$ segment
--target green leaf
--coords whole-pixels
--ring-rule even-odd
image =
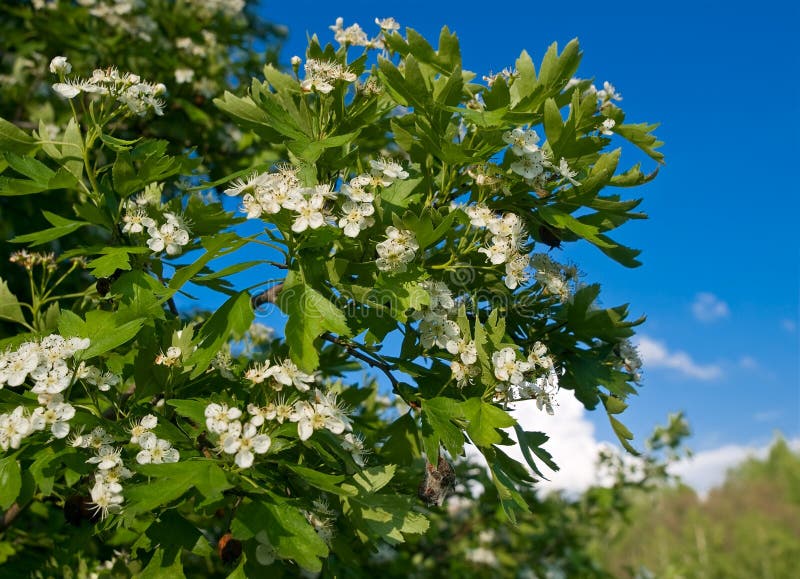
[[[541,478],[547,479],[541,472],[531,454],[531,451],[553,471],[558,471],[559,467],[552,459],[552,454],[540,447],[550,438],[542,432],[526,432],[519,424],[515,424],[514,426],[518,441],[523,457],[533,472]]]
[[[137,465],[136,471],[152,479],[147,482],[126,488],[126,515],[131,516],[147,512],[176,500],[191,489],[196,488],[206,499],[205,504],[222,499],[224,490],[232,488],[223,470],[212,460],[195,459],[172,463],[152,465]]]
[[[119,270],[127,271],[131,270],[130,254],[142,254],[150,252],[147,248],[141,247],[106,247],[101,252],[103,255],[89,262],[87,265],[93,275],[97,278],[109,277]]]
[[[220,233],[211,237],[205,237],[201,239],[201,243],[207,252],[190,265],[177,268],[175,273],[168,285],[168,289],[163,298],[165,300],[172,295],[207,265],[212,260],[234,252],[247,243],[247,240],[240,237],[234,233]]]
[[[17,155],[6,151],[3,156],[11,168],[40,185],[47,186],[51,179],[55,176],[55,172],[43,163],[31,157]]]
[[[469,422],[466,432],[477,446],[483,447],[499,443],[504,439],[496,430],[513,426],[517,424],[515,419],[506,412],[495,405],[485,402],[479,398],[471,398],[460,405],[465,417]]]
[[[259,502],[245,500],[238,510],[231,524],[231,531],[236,538],[244,540],[252,538],[261,531],[266,531],[270,541],[280,558],[293,560],[303,568],[316,573],[322,569],[322,560],[328,556],[329,551],[325,543],[300,511],[285,500],[273,496],[273,500],[266,500]]]
[[[150,560],[148,564],[137,577],[137,579],[178,579],[185,578],[181,561],[179,554],[175,556],[171,562],[164,560],[165,553],[164,549],[157,549]]]
[[[422,194],[413,192],[422,181],[422,178],[412,178],[410,179],[394,181],[390,186],[385,188],[381,191],[380,196],[383,202],[401,208],[408,208],[409,205],[416,202]]]
[[[349,336],[351,332],[347,325],[345,314],[324,296],[308,285],[294,272],[289,272],[284,282],[284,286],[278,296],[278,305],[288,318],[285,328],[286,341],[289,346],[292,360],[302,369],[307,372],[313,371],[319,365],[319,357],[313,341],[327,330],[342,336]]]
[[[207,369],[213,359],[232,335],[241,336],[250,326],[254,318],[254,313],[250,301],[250,294],[244,291],[232,297],[223,304],[203,325],[193,343],[197,348],[191,355],[186,363],[195,366],[191,374],[191,379],[198,377]]]
[[[512,107],[516,107],[519,103],[530,96],[536,88],[537,83],[535,67],[531,58],[527,52],[523,50],[516,62],[516,69],[518,76],[514,80],[509,89]]]
[[[61,152],[62,156],[58,161],[64,168],[78,180],[82,178],[84,166],[83,154],[84,150],[84,143],[81,135],[80,128],[75,118],[71,118],[64,133],[63,141],[64,141]]]
[[[404,534],[421,534],[427,531],[429,523],[425,516],[413,510],[415,500],[408,497],[392,494],[360,494],[356,497],[349,497],[342,500],[343,512],[354,526],[359,537],[365,542],[374,542],[381,539],[390,543],[400,543],[405,541]]]
[[[16,500],[20,492],[22,485],[22,481],[21,470],[16,458],[16,454],[0,459],[0,507],[4,510],[8,509]]]
[[[345,479],[345,475],[332,475],[320,472],[317,470],[287,463],[285,466],[300,477],[306,483],[323,491],[339,495],[350,495],[355,494],[352,490],[346,489],[340,485]]]
[[[9,289],[6,281],[0,278],[0,318],[22,324],[26,324],[26,321],[18,300],[14,294]]]
[[[353,480],[365,491],[369,493],[373,493],[378,491],[391,481],[395,474],[396,470],[396,465],[387,465],[372,467],[364,469],[354,475]]]
[[[19,155],[24,155],[29,153],[38,148],[36,140],[24,131],[5,119],[0,118],[0,149],[13,152]]]
[[[191,399],[185,400],[173,399],[166,401],[167,405],[174,407],[177,414],[191,420],[198,426],[205,424],[205,409],[208,404],[208,400],[201,400]]]
[[[107,352],[125,343],[135,337],[146,320],[142,318],[121,322],[115,312],[96,310],[87,312],[85,322],[76,314],[66,309],[62,314],[58,325],[60,333],[66,337],[76,336],[90,339],[90,347],[78,354],[84,360]]]
[[[37,232],[14,237],[10,241],[16,243],[28,243],[30,247],[43,244],[49,242],[67,235],[86,225],[90,224],[83,221],[76,221],[64,218],[47,211],[41,211],[45,217],[54,227]]]
[[[632,454],[638,456],[639,452],[629,443],[635,437],[625,425],[615,418],[609,413],[609,419],[612,427],[620,442],[627,451]]]
[[[443,397],[439,397],[422,401],[422,434],[425,451],[429,462],[436,464],[439,454],[439,444],[443,444],[452,457],[461,455],[464,444],[464,436],[461,428],[452,421],[456,420],[463,421],[464,417],[461,403],[454,399]]]

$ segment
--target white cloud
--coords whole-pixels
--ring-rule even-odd
[[[772,443],[768,444],[759,446],[749,445],[726,445],[718,448],[696,453],[690,458],[681,460],[669,469],[672,474],[680,475],[685,483],[693,487],[704,498],[712,488],[722,483],[728,470],[750,457],[765,458]],[[800,450],[800,437],[788,441],[789,446],[795,450]]]
[[[750,356],[744,355],[739,361],[739,366],[744,369],[752,370],[757,369],[759,365],[756,359]]]
[[[730,311],[728,305],[712,293],[706,292],[696,294],[694,303],[692,305],[692,311],[696,319],[702,322],[711,322],[730,316]]]
[[[515,411],[511,412],[525,431],[537,431],[546,433],[550,438],[542,447],[550,453],[560,470],[555,472],[551,471],[540,461],[534,457],[540,470],[549,480],[541,480],[536,487],[549,491],[563,490],[570,494],[577,494],[600,482],[596,467],[597,457],[601,448],[607,447],[609,443],[599,442],[595,437],[595,427],[585,416],[586,412],[583,406],[574,396],[572,391],[560,390],[556,398],[555,416],[551,416],[537,409],[534,401],[528,401],[515,404]],[[518,446],[502,448],[508,455],[525,464],[522,454]],[[477,462],[486,463],[475,447],[468,447],[468,456]],[[509,433],[516,440],[513,430]]]
[[[682,351],[670,352],[663,342],[657,341],[641,334],[638,338],[638,350],[645,369],[660,368],[667,368],[675,370],[688,377],[704,380],[714,380],[722,375],[722,368],[714,364],[702,365],[695,363],[687,353]]]
[[[550,480],[541,480],[535,485],[546,492],[561,491],[574,496],[595,485],[609,486],[613,481],[598,471],[597,459],[601,449],[616,452],[629,464],[633,464],[638,460],[623,450],[617,442],[600,441],[596,438],[594,425],[588,420],[586,411],[571,391],[561,390],[557,396],[558,405],[554,417],[538,410],[533,402],[518,403],[513,414],[524,430],[545,432],[550,438],[542,447],[552,455],[560,470],[554,473],[537,460],[540,470]],[[728,469],[734,467],[750,456],[765,458],[773,441],[767,444],[757,445],[727,445],[695,453],[692,457],[675,462],[669,469],[671,474],[680,476],[684,483],[694,488],[704,498],[710,489],[724,481]],[[485,466],[486,462],[474,446],[467,445],[467,454],[472,460]],[[519,447],[501,447],[510,456],[525,464]],[[789,446],[800,452],[800,437],[788,441]],[[480,495],[483,491],[482,487],[473,489],[474,495]]]
[[[797,328],[797,324],[794,320],[786,319],[781,320],[781,325],[784,330],[790,333],[794,333]]]

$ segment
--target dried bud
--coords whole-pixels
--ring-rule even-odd
[[[418,489],[418,497],[428,506],[442,506],[445,500],[454,490],[456,480],[454,469],[441,453],[436,468],[429,462],[426,463],[425,475]]]
[[[220,559],[227,564],[232,563],[240,557],[242,552],[242,545],[240,541],[233,538],[231,533],[226,533],[218,541],[217,549]]]

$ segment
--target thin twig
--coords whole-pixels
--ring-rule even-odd
[[[372,367],[381,370],[387,377],[390,381],[394,392],[398,395],[413,409],[419,410],[419,406],[415,401],[407,399],[400,390],[400,386],[398,381],[392,373],[392,366],[384,361],[359,350],[359,344],[335,336],[325,331],[320,337],[325,340],[343,347],[353,357],[363,361]]]
[[[2,520],[0,520],[0,532],[4,531],[12,525],[14,521],[19,515],[23,511],[19,504],[15,502],[3,513]]]
[[[275,304],[277,300],[277,296],[283,288],[283,282],[279,282],[262,292],[251,297],[251,305],[254,310],[264,304],[270,303]]]

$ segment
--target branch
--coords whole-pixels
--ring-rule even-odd
[[[251,297],[251,305],[255,311],[260,306],[268,303],[275,304],[279,293],[283,288],[283,282],[279,282],[262,292]]]
[[[354,342],[337,337],[325,331],[320,337],[327,341],[338,345],[342,347],[353,357],[363,361],[372,367],[380,370],[385,374],[392,384],[393,391],[405,401],[409,406],[415,410],[419,410],[419,404],[412,400],[408,400],[400,390],[398,381],[392,373],[392,366],[386,362],[360,350],[360,345]]]
[[[14,521],[17,517],[22,512],[22,508],[19,504],[15,502],[3,513],[2,520],[0,520],[0,532],[4,531],[12,525]]]

